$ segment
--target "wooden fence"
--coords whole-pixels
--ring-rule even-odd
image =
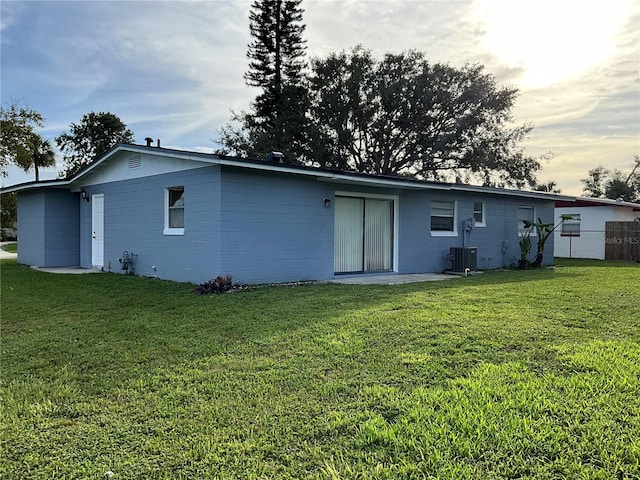
[[[636,221],[617,222],[613,221],[605,222],[605,259],[610,260],[627,260],[640,261],[640,222]]]

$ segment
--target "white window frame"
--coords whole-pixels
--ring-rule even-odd
[[[486,227],[486,206],[485,202],[478,201],[474,201],[473,206],[473,216],[475,224],[475,227]],[[476,204],[480,204],[482,208],[481,212],[480,212],[482,216],[482,220],[478,221],[475,217],[477,211],[476,210]]]
[[[524,227],[524,224],[519,215],[520,209],[531,209],[531,217],[530,221],[535,222],[536,216],[536,210],[534,206],[528,205],[520,205],[516,208],[518,208],[518,236],[523,236],[528,229]],[[537,236],[536,228],[532,228],[529,236]]]
[[[430,233],[432,237],[454,237],[458,236],[457,226],[458,212],[458,208],[457,201],[449,200],[442,200],[436,199],[431,201],[429,220],[430,218]],[[437,231],[432,230],[432,224],[431,220],[433,216],[433,202],[449,203],[453,204],[453,230],[447,231],[435,230]]]
[[[164,226],[163,235],[184,235],[184,226],[180,228],[170,227],[169,219],[170,211],[169,200],[170,202],[170,191],[182,188],[184,196],[184,186],[172,186],[164,189]],[[183,210],[184,210],[184,205],[182,206]]]
[[[397,195],[392,195],[376,194],[347,191],[335,191],[334,196],[365,198],[382,199],[393,200],[393,262],[392,271],[397,272],[399,259],[398,255],[399,247],[398,249],[399,241],[399,219],[400,197]]]

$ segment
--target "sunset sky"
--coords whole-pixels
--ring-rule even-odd
[[[532,122],[534,129],[524,145],[526,154],[536,156],[552,151],[555,158],[543,164],[540,181],[555,180],[565,194],[579,195],[588,170],[602,164],[610,168],[629,169],[640,150],[640,0],[553,1],[477,0],[469,1],[343,0],[303,0],[308,57],[320,57],[361,44],[378,55],[412,49],[424,51],[430,61],[462,66],[466,63],[480,63],[504,86],[516,86],[521,91],[514,110],[516,123]],[[119,116],[134,133],[138,144],[146,137],[161,138],[162,146],[210,152],[219,129],[230,119],[230,112],[246,110],[258,91],[244,85],[243,74],[247,69],[246,49],[249,42],[248,15],[251,2],[236,0],[202,1],[1,1],[1,100],[4,107],[18,99],[45,115],[46,125],[40,134],[52,140],[89,112],[109,111]],[[32,180],[34,175],[11,168],[8,176],[0,181],[5,186]],[[60,166],[41,172],[41,179],[55,178]]]

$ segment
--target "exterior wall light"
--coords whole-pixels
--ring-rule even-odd
[[[329,208],[331,205],[331,200],[328,198],[324,198],[324,206],[325,208]]]
[[[81,192],[81,198],[87,202],[91,201],[90,200],[89,194],[85,191],[87,190],[82,189]]]

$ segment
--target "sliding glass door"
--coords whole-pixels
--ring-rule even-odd
[[[382,271],[387,271],[393,269],[393,200],[362,197],[335,196],[334,256],[334,273],[348,273]]]

